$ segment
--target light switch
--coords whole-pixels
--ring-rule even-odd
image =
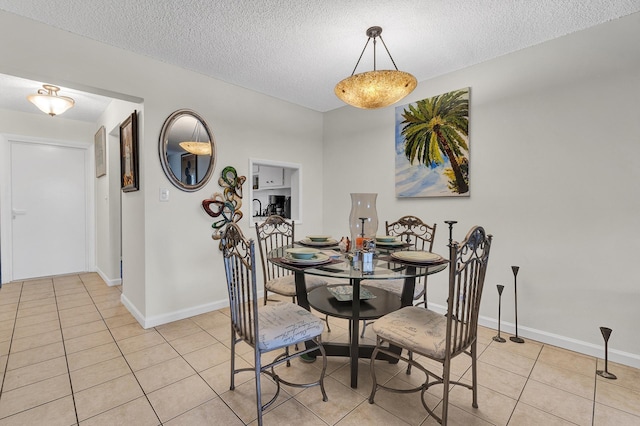
[[[159,200],[162,202],[168,202],[169,200],[169,189],[167,188],[160,188],[159,195]]]

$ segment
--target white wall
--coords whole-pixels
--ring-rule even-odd
[[[202,200],[222,191],[217,181],[223,167],[231,165],[242,175],[248,176],[248,157],[254,157],[301,164],[307,179],[303,182],[304,204],[304,222],[299,227],[303,233],[317,232],[322,224],[322,114],[138,55],[118,49],[0,11],[0,38],[13,41],[0,45],[0,73],[28,76],[37,75],[68,87],[89,87],[133,96],[144,100],[144,111],[139,117],[141,191],[122,194],[123,301],[143,325],[151,326],[222,306],[227,298],[221,257],[216,242],[211,240],[213,218],[205,214],[201,207]],[[180,108],[192,108],[206,119],[214,135],[218,149],[217,167],[209,184],[202,190],[192,193],[183,192],[172,186],[163,173],[158,157],[158,140],[161,126],[168,115]],[[170,202],[159,202],[159,188],[170,188]],[[256,231],[248,227],[248,217],[240,221],[249,237]],[[91,127],[90,140],[99,126]],[[248,181],[244,189],[248,193]]]
[[[459,88],[470,87],[470,198],[395,199],[394,185],[394,106],[370,112],[346,107],[325,114],[324,127],[325,170],[324,231],[334,235],[347,235],[351,192],[377,192],[381,231],[385,221],[411,213],[438,225],[434,250],[447,254],[448,231],[444,220],[457,220],[453,238],[461,240],[472,225],[479,224],[495,236],[481,311],[485,324],[497,326],[497,284],[505,285],[502,313],[506,331],[513,331],[514,301],[512,265],[518,265],[518,316],[519,334],[602,357],[603,342],[598,326],[612,327],[611,359],[640,367],[640,279],[633,271],[639,253],[640,203],[638,179],[640,156],[640,90],[640,52],[636,42],[640,37],[640,13],[419,84],[404,104]],[[445,304],[446,275],[441,273],[429,280],[430,301],[441,306]]]

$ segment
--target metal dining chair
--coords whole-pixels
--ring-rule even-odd
[[[477,338],[478,318],[483,287],[492,239],[482,227],[474,226],[461,243],[454,242],[450,243],[449,288],[446,314],[435,312],[423,307],[414,306],[404,307],[377,320],[372,326],[377,338],[377,343],[371,357],[372,390],[368,401],[373,404],[377,390],[382,389],[400,393],[421,392],[421,401],[427,412],[443,425],[447,424],[449,390],[450,384],[456,384],[472,390],[472,406],[477,409]],[[424,372],[426,377],[422,385],[412,389],[394,389],[377,382],[374,360],[379,352],[405,362]],[[452,358],[464,353],[471,357],[472,377],[472,384],[450,380]],[[426,392],[432,385],[443,384],[442,414],[440,418],[427,404],[425,398]],[[394,345],[406,350],[442,364],[442,373],[438,374],[427,369],[427,363],[423,364],[409,357],[389,351],[389,345]]]
[[[255,264],[255,253],[254,242],[246,240],[237,224],[232,222],[226,225],[221,241],[229,300],[231,323],[231,368],[230,389],[235,390],[235,374],[244,371],[253,371],[255,375],[257,415],[259,425],[262,425],[263,412],[276,400],[280,391],[280,384],[296,387],[320,386],[323,401],[328,401],[324,385],[327,363],[325,350],[321,342],[321,335],[324,330],[323,321],[310,312],[294,303],[286,302],[258,307]],[[275,367],[283,363],[289,365],[290,359],[318,350],[322,356],[322,367],[319,379],[311,383],[293,383],[285,380],[276,373]],[[242,341],[251,346],[254,352],[254,368],[235,368],[236,350],[236,344]],[[276,394],[266,403],[262,405],[261,388],[261,377],[264,373],[276,383]],[[262,365],[262,355],[273,350],[281,352],[272,362]],[[290,347],[298,345],[305,349],[290,353]],[[312,341],[316,344],[305,348],[304,341]]]
[[[296,290],[294,274],[290,271],[274,264],[268,261],[268,253],[280,247],[293,245],[295,241],[295,222],[287,220],[281,216],[277,215],[270,215],[264,222],[256,224],[256,232],[259,248],[264,280],[263,284],[264,292],[264,303],[266,306],[268,299],[268,292],[274,293],[291,298],[294,303],[296,300]],[[329,284],[326,278],[306,275],[305,280],[307,291],[310,291],[318,287]],[[328,321],[328,317],[324,317],[327,324],[327,332],[331,331]]]
[[[385,225],[386,235],[398,237],[401,241],[409,245],[406,249],[432,252],[437,224],[429,225],[416,216],[407,215],[402,217],[396,221],[390,223],[386,220]],[[392,279],[388,280],[365,280],[361,283],[368,286],[380,288],[395,294],[400,298],[404,285],[404,280],[400,279]],[[416,305],[424,304],[425,308],[427,305],[427,275],[425,274],[416,279],[413,299],[415,301],[420,300]],[[363,322],[361,337],[364,337],[367,325],[367,322]]]

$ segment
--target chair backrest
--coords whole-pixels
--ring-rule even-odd
[[[477,338],[478,318],[482,293],[492,239],[492,235],[487,235],[484,229],[479,226],[473,226],[461,243],[453,242],[450,246],[450,262],[449,289],[447,319],[447,353],[453,357],[468,348]]]
[[[431,252],[433,247],[436,229],[437,224],[429,225],[424,222],[419,218],[411,215],[407,215],[402,217],[393,223],[385,222],[386,232],[387,235],[400,237],[402,241],[412,245],[412,249],[417,250],[422,250]],[[426,289],[427,275],[422,275],[415,282],[424,284],[422,292],[426,302]],[[420,295],[415,296],[420,298]]]
[[[425,223],[420,219],[417,216],[404,216],[393,223],[385,222],[387,235],[401,237],[402,241],[411,244],[415,250],[420,250],[431,251],[433,247],[434,237],[435,237],[436,225],[435,223],[431,226]]]
[[[263,222],[255,225],[258,244],[259,244],[261,260],[265,281],[269,281],[278,277],[290,274],[290,272],[267,261],[267,257],[268,253],[277,248],[293,244],[295,240],[295,227],[293,221],[289,221],[278,215],[271,215]]]
[[[238,337],[255,346],[258,333],[256,276],[255,267],[255,252],[253,240],[247,241],[237,223],[231,222],[226,226],[222,236],[221,243],[224,261],[232,325]]]

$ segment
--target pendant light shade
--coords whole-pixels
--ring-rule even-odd
[[[27,96],[27,99],[35,105],[42,111],[52,116],[58,115],[63,113],[74,106],[75,102],[72,98],[65,96],[60,96],[57,94],[60,88],[52,85],[44,84],[42,89],[38,90],[37,94],[32,94]]]
[[[212,155],[211,142],[207,140],[200,141],[201,124],[196,120],[194,129],[191,136],[191,140],[179,142],[179,146],[186,151],[192,154],[199,155]]]
[[[366,33],[369,37],[354,69],[351,76],[339,82],[334,89],[336,96],[349,105],[365,109],[374,109],[384,107],[397,102],[413,91],[417,85],[417,79],[409,73],[398,70],[381,36],[382,28],[375,26],[369,28]],[[379,36],[396,70],[376,70],[376,40]],[[355,74],[357,68],[369,42],[373,37],[374,71]]]

